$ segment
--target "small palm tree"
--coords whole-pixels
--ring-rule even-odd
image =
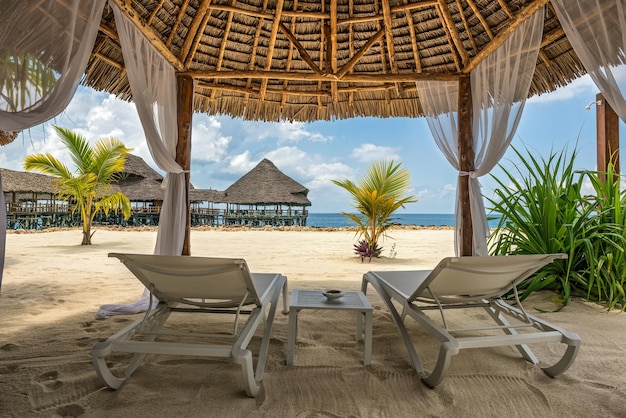
[[[72,213],[78,210],[82,219],[83,229],[82,245],[91,245],[91,225],[96,214],[101,210],[107,215],[110,210],[121,210],[125,220],[130,217],[131,207],[129,199],[121,192],[111,193],[111,183],[117,180],[119,173],[123,170],[127,154],[132,150],[125,147],[121,141],[115,138],[107,138],[98,140],[93,148],[84,136],[62,127],[54,126],[62,142],[68,149],[76,168],[76,176],[61,162],[51,154],[37,154],[27,156],[24,161],[24,169],[50,175],[58,179],[59,189],[58,194],[61,199],[75,203]]]
[[[357,224],[358,228],[357,233],[363,238],[359,244],[354,246],[356,251],[362,258],[367,257],[371,258],[379,256],[382,250],[378,245],[380,239],[386,237],[386,232],[393,224],[392,215],[400,208],[409,203],[417,202],[414,196],[406,196],[410,186],[410,176],[407,169],[401,167],[401,163],[395,164],[393,160],[388,163],[385,159],[373,163],[367,170],[364,177],[357,184],[348,179],[340,180],[332,180],[333,183],[345,189],[352,195],[354,206],[358,214],[341,213]]]

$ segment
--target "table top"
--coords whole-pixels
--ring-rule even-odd
[[[363,292],[357,291],[345,291],[341,298],[330,300],[323,295],[323,290],[294,290],[291,296],[290,307],[297,310],[306,308],[311,309],[323,309],[346,310],[358,310],[363,311],[372,310],[372,307]]]

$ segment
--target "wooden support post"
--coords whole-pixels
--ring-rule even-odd
[[[616,113],[605,99],[600,92],[596,97],[597,140],[597,170],[606,172],[608,167],[609,163],[613,163],[613,171],[616,177],[619,176],[620,169],[619,164],[619,119]],[[604,175],[600,175],[602,180],[606,180]]]
[[[191,149],[191,135],[193,111],[193,104],[194,82],[193,78],[187,75],[177,75],[177,115],[178,135],[176,149],[176,161],[183,169],[188,171],[190,169]],[[186,216],[185,231],[185,236],[181,255],[190,255],[190,236],[191,220],[189,195],[190,183],[190,172],[185,175]]]
[[[474,164],[475,152],[473,148],[472,121],[473,114],[470,75],[460,76],[459,83],[458,110],[458,124],[459,128],[458,137],[458,144],[460,170],[464,172],[470,172],[474,171]],[[458,206],[461,214],[460,237],[460,256],[473,256],[473,230],[470,204],[469,183],[469,175],[460,175],[459,182],[459,199]]]

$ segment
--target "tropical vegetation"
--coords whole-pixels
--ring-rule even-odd
[[[100,139],[92,146],[84,136],[62,127],[54,126],[62,143],[66,146],[72,160],[76,167],[75,174],[64,164],[51,154],[36,154],[25,157],[24,168],[30,171],[35,171],[56,177],[58,186],[58,196],[73,205],[73,213],[79,211],[82,222],[82,245],[91,245],[92,234],[91,229],[93,219],[100,210],[108,216],[109,212],[121,210],[123,217],[129,219],[131,212],[131,205],[129,199],[120,191],[114,192],[111,186],[119,177],[124,168],[126,156],[131,150],[125,147],[120,140],[112,137]]]
[[[17,53],[11,50],[1,50],[0,55],[0,108],[5,111],[16,112],[28,107],[39,97],[45,96],[56,83],[56,77],[54,71],[32,55],[27,53]],[[17,136],[19,132],[13,132],[0,130],[0,145],[12,142]]]
[[[537,158],[526,148],[526,155],[512,147],[520,163],[509,170],[500,164],[504,177],[491,176],[498,184],[493,197],[486,197],[491,205],[490,211],[499,217],[498,225],[490,239],[490,253],[494,255],[549,253],[564,253],[568,255],[567,260],[559,260],[547,266],[519,287],[523,299],[536,290],[549,289],[557,293],[556,301],[565,307],[572,296],[580,296],[595,301],[607,303],[610,309],[615,308],[626,309],[626,299],[624,288],[626,273],[626,191],[620,189],[621,178],[611,165],[606,172],[574,169],[577,151],[570,152],[566,149],[558,153],[553,152],[546,158]],[[585,195],[585,188],[594,190]]]
[[[394,224],[394,213],[408,203],[416,202],[415,197],[407,194],[410,188],[410,177],[408,169],[402,167],[400,162],[396,163],[392,160],[379,160],[371,164],[366,171],[364,176],[356,183],[348,179],[332,180],[333,183],[348,191],[351,195],[356,214],[342,212],[342,214],[357,224],[357,234],[361,239],[354,247],[355,253],[359,255],[362,261],[367,257],[370,262],[373,257],[379,257],[383,249],[379,245],[381,240],[385,238],[387,232]]]

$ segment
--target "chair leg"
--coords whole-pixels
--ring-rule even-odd
[[[258,382],[262,381],[267,357],[273,322],[277,308],[278,301],[281,291],[286,292],[286,278],[281,277],[282,283],[279,282],[276,286],[269,300],[270,306],[269,312],[265,318],[264,332],[256,367],[255,380]],[[285,305],[285,301],[283,299],[283,312],[288,305]]]
[[[253,363],[252,354],[249,350],[245,350],[240,348],[234,348],[232,351],[232,359],[234,363],[241,365],[245,389],[247,396],[254,397],[257,395],[261,385],[255,380],[253,369]]]
[[[568,346],[563,356],[557,363],[552,366],[541,368],[547,375],[551,377],[555,377],[561,374],[567,370],[573,363],[577,355],[580,344],[580,338],[576,335],[571,336],[564,336],[563,340]]]
[[[439,354],[436,365],[428,376],[422,377],[422,381],[431,388],[433,388],[441,382],[450,364],[452,356],[458,353],[457,345],[453,344],[452,346],[448,343],[441,343]]]
[[[363,278],[362,287],[363,292],[366,293],[367,283],[371,284],[377,292],[387,307],[397,328],[399,331],[409,355],[412,365],[419,375],[424,375],[424,370],[409,335],[403,322],[389,295],[380,284],[377,279],[366,274]]]

